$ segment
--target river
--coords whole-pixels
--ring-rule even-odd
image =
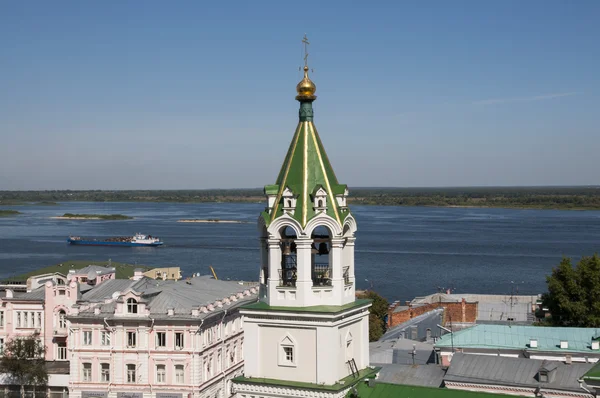
[[[502,209],[355,206],[350,208],[357,219],[356,267],[357,288],[372,288],[390,300],[404,300],[449,288],[458,293],[483,293],[508,294],[512,291],[527,294],[541,293],[546,289],[545,277],[564,255],[577,259],[598,251],[600,242],[600,211],[521,210]],[[16,217],[0,218],[0,277],[4,278],[68,260],[107,260],[152,266],[180,266],[185,276],[193,272],[208,273],[212,264],[220,279],[254,280],[258,278],[258,247],[256,219],[264,204],[204,203],[200,204],[64,202],[56,206],[20,206],[0,207],[20,210],[23,214]],[[158,248],[138,248],[71,246],[65,242],[69,235],[100,237],[131,235],[138,232],[159,236],[166,244]],[[115,221],[50,219],[65,213],[85,213],[122,214],[133,216],[133,220]],[[177,223],[177,219],[211,218],[245,221],[240,224]]]

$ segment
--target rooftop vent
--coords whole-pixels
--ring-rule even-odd
[[[538,348],[538,343],[537,339],[530,339],[530,345],[529,343],[530,348]]]
[[[560,348],[563,349],[567,349],[569,348],[568,341],[565,340],[561,340],[560,343]]]

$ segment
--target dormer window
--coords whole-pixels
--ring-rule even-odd
[[[297,196],[294,195],[294,194],[289,187],[286,187],[282,195],[282,208],[285,214],[288,214],[293,215],[296,207]]]
[[[127,312],[131,314],[137,314],[138,312],[138,302],[134,298],[131,298],[127,299]]]
[[[327,207],[327,193],[323,187],[319,185],[318,185],[315,190],[312,196],[313,196],[313,202],[314,206],[313,207],[316,212],[322,212],[326,211]]]
[[[542,382],[548,382],[548,372],[544,370],[540,370],[539,373],[539,381]]]

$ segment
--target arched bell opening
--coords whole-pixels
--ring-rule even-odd
[[[318,226],[312,231],[311,238],[313,242],[312,244],[311,257],[311,275],[313,283],[313,286],[331,286],[331,280],[333,271],[331,265],[330,259],[331,241],[331,232],[326,226]]]
[[[297,253],[295,240],[298,238],[295,231],[291,226],[285,226],[280,231],[281,240],[280,238],[281,256],[281,265],[279,272],[280,286],[286,286],[291,287],[296,286],[297,274]]]

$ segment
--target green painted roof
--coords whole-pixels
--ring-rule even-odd
[[[369,387],[366,382],[356,384],[357,398],[438,398],[436,397],[444,398],[479,398],[508,397],[509,395],[466,391],[443,388],[423,387],[375,382],[374,387]],[[347,395],[348,398],[353,397],[351,390]]]
[[[374,378],[381,368],[366,368],[359,371],[357,376],[350,375],[333,385],[323,385],[311,383],[263,378],[252,378],[241,376],[234,378],[233,381],[239,383],[256,384],[278,386],[312,390],[331,391],[339,391],[347,388],[357,383],[366,378]]]
[[[455,347],[472,348],[495,349],[501,348],[506,349],[526,349],[530,351],[595,352],[591,348],[591,339],[600,335],[600,329],[594,328],[543,327],[535,326],[484,325],[477,325],[473,327],[455,332],[452,340],[451,334],[445,334],[436,342],[435,347]],[[533,348],[529,347],[530,339],[536,339],[539,347]],[[568,349],[560,349],[561,340],[568,341]]]
[[[277,190],[277,199],[272,213],[265,218],[267,226],[275,219],[283,214],[282,205],[282,196],[285,189],[289,188],[297,199],[295,211],[293,217],[304,227],[315,214],[313,201],[311,196],[320,184],[327,193],[327,214],[338,221],[341,226],[344,219],[350,212],[346,209],[340,209],[334,195],[345,193],[346,185],[339,184],[311,116],[307,118],[301,116],[298,125],[275,184],[265,186],[265,194],[272,193],[275,186]],[[312,106],[310,102],[301,102],[301,109]]]
[[[271,311],[296,312],[319,313],[336,313],[357,307],[365,306],[369,304],[373,301],[369,299],[356,299],[354,302],[339,306],[331,306],[325,305],[302,307],[291,307],[271,306],[261,301],[243,306],[242,309]]]
[[[581,378],[584,380],[589,381],[593,380],[594,381],[600,381],[600,362],[597,362],[589,371],[585,373],[585,375]]]

